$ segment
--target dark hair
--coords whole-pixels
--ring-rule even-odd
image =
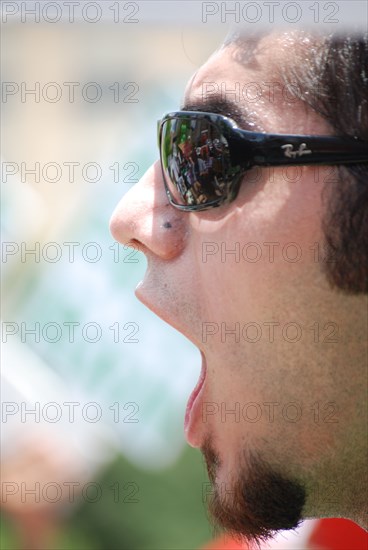
[[[357,136],[367,142],[368,155],[368,34],[332,34],[320,37],[316,47],[307,52],[303,48],[303,59],[283,75],[286,83],[291,81],[299,83],[300,98],[327,120],[337,135]],[[347,293],[368,293],[368,164],[353,165],[336,167],[338,177],[336,183],[325,183],[324,196],[326,204],[323,226],[326,247],[325,272],[331,285]],[[297,59],[302,50],[296,53]]]

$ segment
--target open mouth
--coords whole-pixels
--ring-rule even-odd
[[[202,363],[200,377],[188,400],[185,416],[184,427],[186,438],[189,444],[193,447],[200,447],[200,442],[198,439],[198,434],[195,429],[198,421],[201,417],[203,388],[205,382],[207,366],[204,354],[201,351]]]
[[[199,379],[188,400],[185,416],[184,429],[187,441],[193,447],[200,447],[202,443],[198,428],[198,424],[202,417],[202,412],[203,408],[201,399],[204,392],[204,388],[207,369],[206,359],[202,351],[200,351],[202,360],[201,371]],[[157,285],[148,282],[148,276],[146,272],[144,280],[138,284],[135,290],[136,297],[154,313],[185,336],[198,348],[201,343],[194,338],[192,333],[186,328],[185,324],[179,323],[176,317],[169,316],[167,310],[159,306],[157,300],[150,299],[152,296],[152,289],[154,288],[156,298],[157,289]]]

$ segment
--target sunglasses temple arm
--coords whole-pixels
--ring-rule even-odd
[[[233,149],[235,156],[245,169],[255,165],[262,166],[326,164],[338,164],[368,162],[368,144],[358,139],[350,138],[290,135],[267,135],[247,132],[247,136],[243,134],[241,140],[234,140]]]

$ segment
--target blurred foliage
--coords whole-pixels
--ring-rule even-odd
[[[211,538],[211,528],[208,523],[205,505],[202,498],[202,492],[207,486],[208,480],[200,453],[188,448],[171,468],[155,473],[143,471],[136,468],[120,456],[97,481],[103,489],[102,498],[95,503],[83,502],[65,522],[61,528],[52,550],[91,550],[192,549],[199,548]],[[10,519],[3,517],[1,523],[1,550],[14,550],[20,548]],[[115,503],[112,489],[107,494],[106,489],[119,483],[120,488],[132,481],[140,488],[135,496],[138,502],[124,502],[127,492],[121,492],[119,500]]]

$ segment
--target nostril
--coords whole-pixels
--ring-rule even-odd
[[[132,238],[134,239],[130,239],[125,245],[126,246],[133,248],[138,251],[141,252],[144,247],[144,246],[141,242],[136,239]]]
[[[129,190],[120,201],[111,217],[110,224],[110,232],[115,240],[126,247],[138,250],[147,256],[154,255],[160,259],[169,260],[179,255],[185,245],[187,233],[187,217],[172,207],[168,200],[161,180],[162,175],[155,166],[148,169],[138,184]]]

